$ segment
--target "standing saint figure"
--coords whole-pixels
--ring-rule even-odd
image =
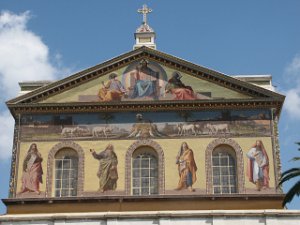
[[[126,91],[122,84],[118,79],[118,78],[117,74],[113,73],[109,75],[109,81],[105,84],[106,83],[102,82],[102,88],[100,88],[98,95],[101,101],[107,102],[112,101],[121,101],[122,96],[126,94]]]
[[[176,158],[176,164],[178,164],[179,180],[176,190],[180,190],[188,188],[191,192],[195,190],[191,187],[196,181],[196,175],[197,167],[194,159],[194,155],[192,150],[191,150],[186,142],[183,142]]]
[[[32,143],[23,162],[23,166],[22,185],[20,193],[20,194],[26,192],[34,192],[40,195],[39,184],[43,182],[42,181],[43,170],[42,169],[42,164],[41,164],[43,160],[40,153],[38,151],[36,143]]]
[[[267,153],[261,140],[257,140],[255,143],[247,153],[248,161],[247,175],[249,179],[249,181],[255,184],[256,188],[259,192],[262,188],[269,188],[269,159]]]
[[[117,156],[114,151],[114,148],[112,144],[108,144],[104,151],[97,153],[92,149],[90,150],[92,154],[95,159],[99,160],[99,168],[97,174],[97,175],[99,179],[99,192],[103,192],[107,190],[115,190],[117,186],[118,174],[117,169],[118,159],[117,161]]]

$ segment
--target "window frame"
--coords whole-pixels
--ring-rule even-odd
[[[72,149],[68,148],[68,149],[64,148],[66,149],[62,149],[56,153],[55,157],[54,176],[54,196],[57,197],[73,197],[77,195],[78,179],[78,156],[77,152]],[[60,153],[62,151],[67,151],[64,153]],[[60,154],[64,154],[61,156],[56,156]],[[56,174],[60,174],[59,178]],[[67,194],[63,194],[66,190]],[[70,183],[71,182],[74,184],[70,185]],[[59,195],[56,194],[59,192]],[[68,156],[71,155],[73,156]],[[74,192],[75,189],[75,194]]]
[[[65,149],[70,149],[74,150],[77,154],[78,158],[78,163],[77,184],[77,197],[79,196],[83,196],[84,176],[84,167],[85,157],[83,148],[78,144],[72,141],[65,141],[67,142],[62,142],[58,143],[52,147],[50,151],[48,156],[47,167],[46,189],[46,197],[55,197],[55,156],[60,150]]]
[[[212,155],[212,177],[213,193],[216,194],[236,194],[237,192],[237,179],[236,156],[233,149],[226,145],[220,145],[213,150]],[[216,188],[219,188],[220,191],[218,192],[215,191]],[[215,180],[219,180],[218,184],[215,184]],[[216,166],[215,162],[213,161],[218,161]],[[233,177],[233,182],[230,181],[232,181],[231,177]],[[219,173],[216,175],[215,171]],[[227,189],[229,191],[223,191]],[[223,181],[226,180],[226,182]]]
[[[147,195],[157,195],[158,193],[158,177],[159,179],[158,170],[158,158],[154,150],[148,150],[147,148],[147,151],[138,153],[133,155],[132,160],[132,176],[131,174],[132,180],[131,179],[132,185],[132,187],[131,194],[136,196]],[[140,148],[136,149],[136,151],[143,150],[141,146]],[[138,184],[137,186],[133,185],[135,184],[135,180],[136,180]],[[137,162],[138,166],[136,168],[135,166],[135,162]],[[143,194],[144,190],[147,189],[146,194]],[[134,194],[136,190],[138,194]],[[143,181],[147,181],[148,182],[143,182]],[[152,171],[152,175],[151,177],[151,173]]]
[[[125,194],[128,195],[132,195],[132,159],[135,155],[134,154],[135,150],[136,150],[141,147],[147,147],[152,148],[155,153],[156,155],[157,153],[158,167],[158,194],[156,195],[164,194],[165,192],[165,171],[164,154],[162,149],[160,145],[156,142],[152,140],[148,139],[144,140],[138,140],[131,144],[128,149],[125,158]],[[141,195],[144,196],[144,197],[150,195]]]
[[[213,184],[212,163],[212,155],[214,150],[221,145],[226,146],[231,149],[232,149],[235,154],[236,158],[236,175],[237,189],[236,193],[228,194],[231,195],[236,194],[245,193],[245,184],[244,165],[243,152],[241,147],[240,146],[235,140],[228,138],[217,138],[210,142],[207,147],[205,152],[205,156],[206,178],[206,193],[209,194],[214,194],[213,189]]]

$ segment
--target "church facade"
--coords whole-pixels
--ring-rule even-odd
[[[72,198],[120,196],[127,197],[152,197],[176,198],[183,196],[194,198],[225,196],[241,198],[248,196],[248,200],[259,197],[264,201],[270,197],[270,206],[280,208],[282,195],[280,190],[276,189],[280,170],[277,122],[284,97],[279,94],[203,68],[150,48],[142,47],[107,63],[45,86],[7,102],[16,120],[15,149],[10,191],[10,197],[23,200],[34,198],[41,199],[72,197]],[[274,198],[278,199],[277,205],[273,203]]]
[[[8,216],[0,218],[3,224],[11,219],[19,222],[17,214],[21,215],[31,213],[43,224],[48,224],[49,217],[56,218],[57,213],[76,213],[72,218],[62,214],[63,220],[86,219],[85,224],[111,224],[119,218],[125,223],[133,222],[129,218],[141,218],[140,223],[180,223],[182,217],[190,221],[217,224],[218,218],[229,217],[242,217],[240,209],[247,211],[245,221],[259,222],[262,218],[271,221],[276,212],[282,212],[282,218],[291,217],[291,221],[299,219],[299,214],[282,210],[283,192],[277,185],[281,170],[278,137],[278,121],[285,96],[274,91],[270,82],[265,76],[257,77],[256,81],[252,82],[242,77],[233,77],[189,62],[156,50],[154,41],[155,34],[144,17],[144,23],[137,29],[134,50],[56,82],[35,84],[31,83],[23,83],[22,89],[29,92],[6,102],[15,120],[14,142],[9,193],[9,198],[3,200],[7,207]],[[144,217],[142,211],[148,211],[148,215]],[[55,225],[61,220],[57,217]],[[249,212],[257,210],[255,215]],[[145,6],[142,13],[147,13]],[[266,82],[268,88],[262,87]],[[166,215],[160,216],[163,211]]]

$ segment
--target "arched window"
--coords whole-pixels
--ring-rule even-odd
[[[132,157],[132,195],[147,195],[158,194],[158,159],[157,154],[153,148],[147,146],[143,146],[135,150]]]
[[[70,148],[66,148],[59,150],[55,155],[55,176],[54,185],[55,197],[63,197],[76,196],[77,194],[78,172],[78,155],[76,151]]]
[[[236,162],[236,158],[235,151],[229,146],[225,145],[221,145],[216,147],[213,151],[212,156],[212,169],[213,189],[213,193],[216,194],[225,194],[236,193],[238,192],[237,187],[237,181]]]

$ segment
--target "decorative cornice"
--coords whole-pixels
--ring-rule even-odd
[[[19,151],[19,134],[20,128],[19,121],[16,121],[14,128],[13,146],[12,150],[11,167],[10,175],[9,188],[9,197],[12,198],[16,196],[17,177],[19,176],[17,176],[18,170],[17,172],[18,167],[17,167],[19,159],[18,155]]]
[[[269,194],[271,195],[255,194],[250,195],[242,194],[232,194],[214,195],[207,194],[203,195],[172,195],[128,196],[106,196],[78,197],[50,198],[38,199],[34,198],[26,199],[2,199],[3,203],[7,206],[8,214],[25,214],[29,211],[34,214],[41,213],[45,215],[49,213],[61,213],[66,212],[70,213],[79,212],[105,212],[112,211],[116,212],[123,211],[129,212],[134,210],[137,215],[137,211],[163,211],[167,209],[170,210],[182,210],[184,207],[185,213],[188,210],[202,210],[202,211],[214,209],[221,210],[225,207],[229,211],[245,209],[250,209],[254,210],[267,208],[270,209],[282,209],[281,205],[284,195],[282,194]]]
[[[137,49],[114,58],[97,65],[84,70],[67,77],[31,92],[15,98],[8,101],[7,104],[14,103],[29,103],[44,99],[53,95],[77,86],[86,82],[107,74],[113,71],[129,64],[134,61],[139,60],[143,55],[144,57],[143,51],[144,47],[140,47],[142,48]]]
[[[257,86],[244,82],[221,73],[192,63],[167,54],[144,46],[142,47],[114,58],[103,63],[77,73],[59,81],[55,82],[24,95],[11,100],[7,102],[8,106],[11,107],[11,104],[26,103],[36,103],[44,99],[75,87],[79,85],[105,75],[138,60],[145,59],[152,60],[174,69],[188,74],[193,76],[242,93],[249,96],[260,98],[279,98],[283,103],[284,96]],[[127,102],[122,102],[123,104],[127,104]]]
[[[145,111],[153,111],[192,110],[207,110],[230,109],[246,109],[269,108],[275,108],[278,116],[282,106],[282,101],[279,99],[275,100],[273,99],[266,98],[262,99],[235,99],[213,100],[184,101],[172,101],[140,102],[125,102],[118,102],[106,103],[98,102],[84,103],[80,102],[64,103],[58,103],[36,104],[31,103],[25,104],[8,104],[11,112],[16,119],[16,114],[41,113],[72,113],[95,112],[104,112]]]
[[[285,97],[279,94],[260,87],[254,85],[249,83],[244,82],[232,77],[222,73],[194,64],[190,62],[159,51],[146,48],[152,53],[146,54],[147,60],[152,60],[174,69],[208,81],[216,84],[239,92],[250,96],[257,97]]]
[[[281,175],[281,170],[280,151],[279,138],[278,121],[278,117],[275,113],[273,109],[272,111],[272,118],[271,122],[272,132],[272,142],[273,156],[274,166],[275,180],[275,184],[279,193],[283,193],[283,191],[282,186],[278,186]]]
[[[163,218],[165,223],[167,217],[167,224],[170,224],[168,220],[171,218],[177,218],[181,219],[186,218],[193,218],[191,219],[199,218],[205,221],[204,219],[208,220],[213,218],[217,220],[227,218],[234,218],[239,221],[241,221],[241,218],[255,218],[262,217],[260,221],[265,221],[269,218],[274,219],[278,222],[277,218],[289,217],[289,219],[294,219],[300,216],[300,210],[273,209],[239,210],[178,210],[170,211],[172,210],[164,211],[149,211],[135,212],[137,211],[129,212],[93,212],[71,213],[58,213],[36,214],[19,214],[21,215],[11,214],[1,215],[0,222],[13,222],[28,221],[30,218],[30,221],[43,221],[47,220],[56,221],[54,220],[67,221],[82,220],[83,218],[86,220],[97,220],[95,221],[113,219],[115,223],[116,218],[120,219],[118,220],[125,219],[125,220],[132,219],[136,220],[139,219],[156,219]],[[253,224],[257,223],[257,221],[253,221]]]

